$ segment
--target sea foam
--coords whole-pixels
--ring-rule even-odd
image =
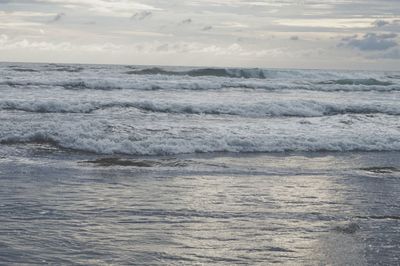
[[[328,116],[342,114],[377,114],[400,115],[400,104],[366,103],[339,103],[309,100],[296,100],[276,101],[245,103],[220,103],[198,102],[193,103],[183,102],[175,102],[159,100],[123,101],[75,101],[37,100],[33,101],[15,100],[0,100],[0,110],[16,110],[29,112],[46,113],[90,113],[98,110],[112,108],[135,108],[143,111],[182,114],[201,114],[224,115],[235,115],[247,117],[277,117],[282,116],[305,117],[311,117]]]

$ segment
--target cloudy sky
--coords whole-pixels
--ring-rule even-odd
[[[383,69],[400,69],[400,0],[220,0],[0,0],[0,61],[95,63],[132,64],[267,67],[278,68]]]

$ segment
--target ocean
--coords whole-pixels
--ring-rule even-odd
[[[51,264],[96,265],[231,265],[235,264],[254,265],[278,264],[293,265],[400,265],[400,72],[178,67],[105,65],[0,63],[0,262],[9,265]]]

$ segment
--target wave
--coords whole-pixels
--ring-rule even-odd
[[[4,85],[17,88],[30,86],[45,87],[59,87],[68,90],[141,90],[145,91],[166,90],[181,90],[202,91],[211,90],[234,89],[259,90],[271,91],[292,90],[318,91],[331,92],[345,92],[370,91],[387,92],[400,91],[400,86],[395,84],[393,85],[340,85],[333,83],[307,83],[303,84],[284,81],[263,82],[252,80],[245,81],[219,80],[135,80],[113,79],[89,79],[85,80],[79,79],[74,80],[36,81],[20,81],[12,80],[0,81],[0,85]]]
[[[69,90],[120,90],[124,89],[131,90],[142,90],[146,91],[163,90],[216,90],[228,87],[231,87],[222,83],[217,83],[209,81],[202,81],[198,82],[186,81],[181,82],[179,81],[144,81],[140,80],[126,81],[121,79],[119,80],[104,80],[98,79],[88,80],[84,80],[76,79],[78,80],[57,81],[44,81],[46,82],[38,81],[0,81],[0,85],[4,85],[12,87],[24,87],[29,86],[48,87],[60,87]],[[239,85],[235,86],[239,88]]]
[[[13,71],[20,72],[40,72],[39,70],[27,68],[12,68]]]
[[[118,125],[110,124],[106,121],[62,122],[27,122],[23,123],[5,122],[0,126],[0,143],[5,145],[29,143],[47,143],[63,149],[67,149],[104,154],[157,155],[222,152],[251,153],[256,152],[274,152],[297,151],[305,152],[324,151],[400,151],[400,132],[397,128],[400,124],[390,125],[395,120],[389,120],[384,126],[385,130],[377,126],[377,121],[383,118],[378,118],[369,120],[348,116],[347,120],[352,120],[352,124],[342,124],[343,118],[331,118],[328,122],[316,117],[309,123],[291,123],[270,121],[261,125],[255,124],[243,126],[220,127],[216,125],[198,130],[190,130],[185,126],[181,128],[173,126],[159,131],[138,125],[131,127],[129,132],[118,128]]]
[[[141,68],[143,69],[134,68],[130,71],[125,72],[126,74],[145,75],[157,75],[178,76],[201,77],[207,76],[212,77],[238,78],[245,79],[266,79],[270,80],[276,78],[286,78],[294,80],[310,79],[312,80],[325,79],[332,76],[349,76],[342,73],[333,72],[294,70],[277,70],[254,68],[250,69],[240,68],[198,68],[182,70],[174,70],[167,68],[154,67],[150,68]],[[394,83],[389,81],[379,80],[375,78],[367,77],[369,78],[362,77],[364,78],[349,78],[329,79],[316,82],[316,84],[325,85],[343,85],[341,86],[349,85],[353,86],[357,85],[368,86],[387,86],[394,85]],[[393,79],[396,75],[391,75],[384,77],[386,78]],[[366,75],[364,72],[362,76]]]
[[[225,68],[206,68],[194,69],[183,71],[173,71],[164,69],[157,67],[152,68],[138,69],[126,72],[127,74],[146,75],[165,75],[188,76],[196,77],[207,76],[221,77],[236,78],[247,78],[266,79],[268,76],[268,71],[256,68],[254,69],[247,69]]]
[[[373,78],[370,78],[366,79],[345,79],[331,80],[327,81],[319,82],[319,84],[326,84],[345,85],[356,85],[375,86],[386,86],[395,85],[391,82],[385,81],[381,81]]]
[[[92,102],[79,102],[69,103],[62,101],[16,101],[7,100],[3,101],[0,101],[0,110],[11,110],[31,112],[40,113],[89,113],[102,108],[101,104]]]
[[[112,108],[136,108],[144,111],[181,114],[199,114],[222,115],[235,115],[247,117],[278,117],[282,116],[303,117],[314,117],[329,116],[343,114],[377,114],[400,115],[400,105],[391,105],[376,103],[339,103],[341,104],[310,100],[294,100],[284,101],[256,102],[251,104],[243,103],[189,103],[158,101],[152,101],[146,100],[129,102],[125,101],[105,102],[87,102],[45,101],[0,101],[0,110],[14,110],[41,113],[91,113],[97,110]]]
[[[85,69],[82,67],[65,67],[65,66],[63,67],[59,66],[61,67],[51,68],[47,69],[47,71],[54,71],[61,72],[65,72],[76,73],[81,72]]]

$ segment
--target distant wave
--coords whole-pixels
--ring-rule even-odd
[[[247,117],[277,117],[282,116],[305,117],[315,117],[328,116],[342,114],[377,114],[400,115],[400,105],[375,104],[371,103],[366,104],[362,103],[342,103],[338,104],[334,103],[306,100],[275,101],[267,102],[258,102],[251,104],[239,103],[235,104],[231,103],[191,103],[152,101],[147,100],[132,102],[82,102],[50,101],[18,101],[4,100],[0,102],[0,110],[17,110],[29,112],[46,113],[90,113],[97,110],[111,108],[136,108],[144,111],[183,114],[200,114],[223,115],[235,115]]]
[[[392,79],[400,79],[400,75],[396,75],[394,74],[392,75],[388,75],[387,78]]]
[[[224,68],[207,68],[193,69],[185,71],[173,71],[155,67],[152,68],[149,68],[134,70],[126,72],[127,74],[148,75],[154,75],[158,74],[163,75],[168,75],[185,76],[185,75],[194,77],[205,76],[225,77],[234,78],[251,78],[264,79],[268,77],[268,72],[264,70],[256,68],[254,69],[246,69]]]
[[[64,72],[68,72],[75,73],[83,71],[85,69],[82,67],[69,67],[62,66],[58,67],[52,68],[47,69],[47,71],[51,71]]]
[[[204,76],[219,77],[233,78],[256,79],[267,79],[282,76],[291,77],[306,78],[308,73],[297,70],[272,70],[255,68],[251,69],[235,68],[204,68],[184,70],[175,70],[175,71],[158,67],[151,67],[153,68],[136,69],[126,72],[127,74],[146,75],[162,75],[181,76],[200,77]],[[373,78],[344,78],[342,79],[338,79],[321,81],[315,83],[322,85],[353,85],[374,86],[387,86],[394,85],[394,83],[387,81],[383,81]],[[394,78],[397,76],[390,75],[386,78]],[[314,74],[314,79],[318,76]]]
[[[234,88],[239,89],[253,89],[270,91],[291,90],[325,91],[327,92],[346,91],[350,92],[355,91],[378,91],[385,92],[400,91],[400,85],[395,84],[391,85],[385,82],[376,81],[374,85],[368,78],[363,84],[355,85],[349,80],[346,82],[350,84],[340,84],[341,82],[336,83],[332,81],[321,83],[308,83],[304,84],[300,83],[286,81],[238,80],[171,80],[148,80],[100,79],[73,79],[71,80],[30,81],[6,80],[0,81],[0,85],[4,85],[12,87],[41,86],[60,87],[69,90],[120,90],[124,89],[129,90],[196,90],[200,91],[207,90],[217,90]]]
[[[77,73],[82,71],[86,69],[84,67],[68,65],[41,65],[40,67],[32,68],[16,66],[9,66],[9,69],[16,72],[27,72],[38,73],[50,71],[60,72],[64,72]]]
[[[13,71],[20,72],[40,72],[39,70],[27,68],[20,68],[17,67],[13,68]]]
[[[325,81],[318,83],[321,84],[327,84],[346,85],[356,85],[375,86],[389,86],[394,84],[391,82],[384,81],[380,81],[376,79],[372,78],[367,78],[369,79],[342,79]]]

